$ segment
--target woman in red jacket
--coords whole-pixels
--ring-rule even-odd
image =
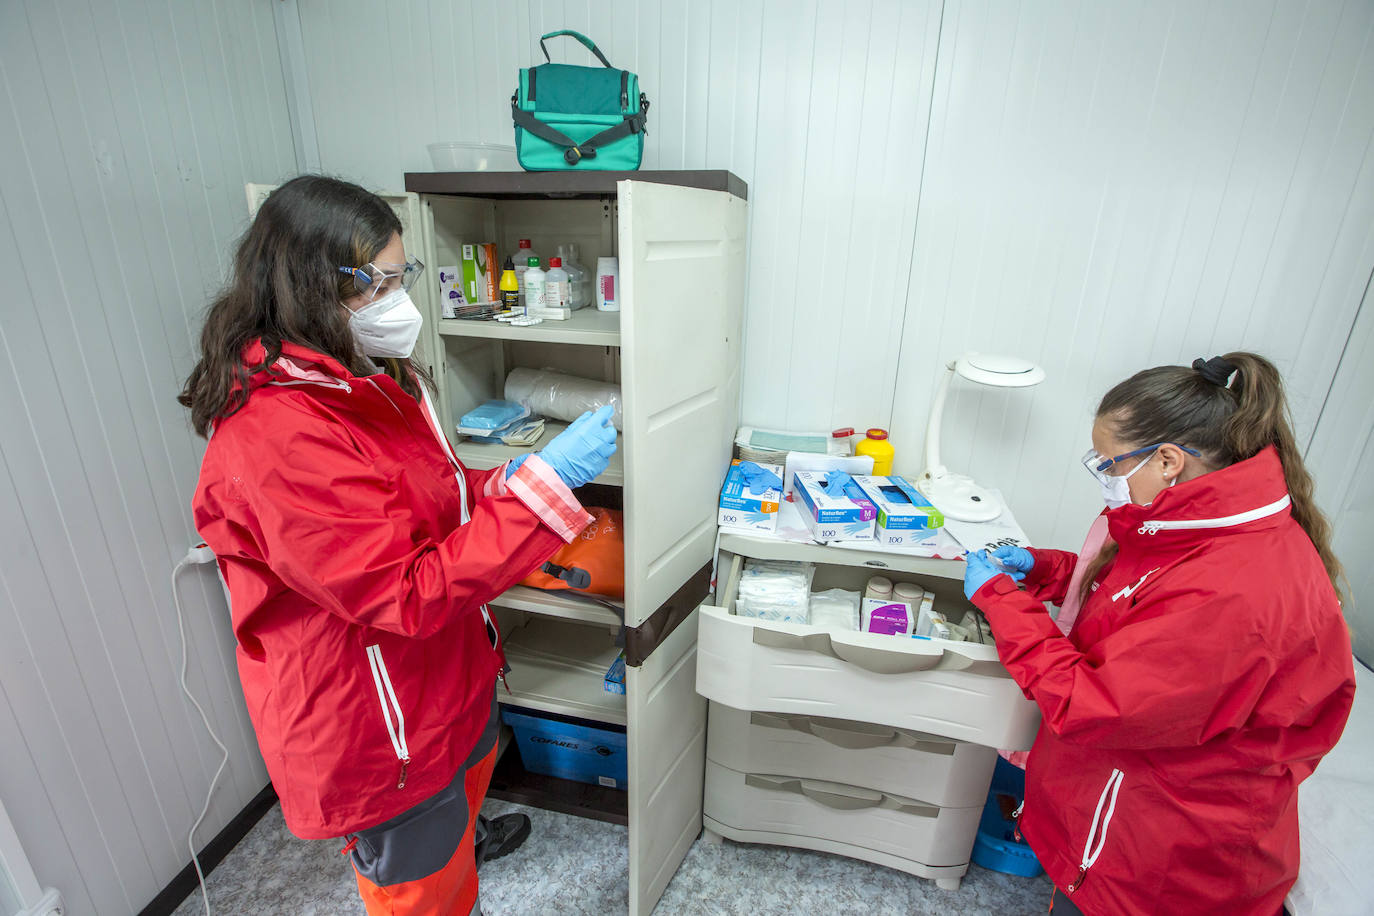
[[[1340,737],[1355,691],[1351,649],[1338,598],[1342,574],[1289,423],[1280,375],[1266,359],[1244,352],[1141,372],[1108,391],[1098,409],[1086,466],[1100,483],[1108,508],[1094,525],[1081,556],[1055,550],[1007,548],[969,556],[965,593],[988,616],[1003,664],[1042,712],[1042,725],[1028,760],[1025,802],[1018,826],[1055,884],[1053,914],[1277,914],[1299,865],[1297,788]],[[1062,606],[1058,620],[1050,618],[1043,601]]]
[[[238,248],[230,286],[210,308],[201,339],[201,357],[181,396],[197,432],[209,438],[193,505],[196,528],[214,552],[231,597],[238,666],[250,715],[288,827],[302,838],[344,837],[369,914],[478,913],[476,864],[514,849],[529,832],[528,819],[516,814],[487,825],[478,815],[496,757],[495,684],[505,664],[499,634],[484,604],[532,572],[591,521],[570,491],[603,472],[616,445],[607,410],[582,417],[538,454],[488,472],[461,466],[445,438],[421,370],[410,359],[422,322],[407,292],[423,266],[405,256],[399,220],[383,200],[357,186],[316,175],[286,182],[266,200]]]

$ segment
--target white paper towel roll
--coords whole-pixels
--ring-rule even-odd
[[[613,424],[617,430],[623,430],[623,409],[620,387],[616,384],[578,377],[546,369],[542,370],[520,368],[510,371],[505,384],[505,398],[529,407],[534,413],[569,422],[573,421],[587,411],[594,411],[607,404],[614,406]]]

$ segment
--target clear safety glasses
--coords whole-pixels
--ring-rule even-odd
[[[1122,462],[1138,456],[1150,454],[1166,444],[1170,444],[1195,457],[1200,457],[1200,453],[1194,449],[1174,443],[1161,442],[1131,451],[1111,458],[1104,457],[1096,449],[1089,449],[1082,459],[1082,463],[1093,476],[1103,483],[1107,483],[1114,475],[1108,473],[1113,467]]]
[[[371,262],[361,267],[338,267],[339,272],[351,275],[357,292],[367,297],[369,301],[390,293],[397,289],[409,290],[424,270],[424,265],[414,257],[403,263]]]

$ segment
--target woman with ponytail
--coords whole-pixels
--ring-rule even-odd
[[[1042,712],[1043,722],[1027,764],[1026,801],[1017,825],[1055,884],[1053,914],[1278,914],[1299,868],[1297,789],[1344,730],[1354,691],[1351,647],[1340,605],[1343,577],[1289,421],[1281,377],[1269,360],[1240,351],[1208,360],[1144,370],[1110,389],[1098,407],[1086,467],[1100,485],[1108,507],[1092,526],[1082,553],[1013,547],[969,556],[964,591],[989,619],[1003,664]],[[1061,606],[1051,619],[1044,602]]]

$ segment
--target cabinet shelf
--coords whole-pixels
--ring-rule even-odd
[[[887,552],[844,549],[815,544],[807,544],[775,538],[763,538],[721,531],[719,549],[755,559],[801,561],[827,565],[837,565],[887,570],[950,579],[963,579],[965,566],[963,561],[905,555]]]
[[[614,635],[604,628],[541,618],[513,632],[504,649],[512,669],[506,679],[510,691],[498,686],[497,695],[502,704],[620,725],[627,725],[626,696],[604,691],[604,675],[620,651],[614,644]]]
[[[620,312],[605,312],[589,307],[576,311],[566,320],[546,320],[536,325],[516,327],[505,322],[458,319],[439,319],[438,332],[440,336],[528,341],[542,343],[560,343],[595,346],[620,347]]]
[[[568,426],[564,422],[549,420],[546,424],[544,433],[538,442],[530,446],[508,446],[501,444],[486,444],[465,440],[455,443],[453,447],[457,457],[466,467],[484,470],[494,468],[523,454],[539,451]],[[618,487],[624,485],[624,470],[623,441],[620,441],[606,471],[593,482]]]
[[[515,586],[488,603],[492,606],[518,610],[538,615],[612,627],[620,627],[621,617],[607,607],[571,596],[565,592],[549,591],[523,586]]]

